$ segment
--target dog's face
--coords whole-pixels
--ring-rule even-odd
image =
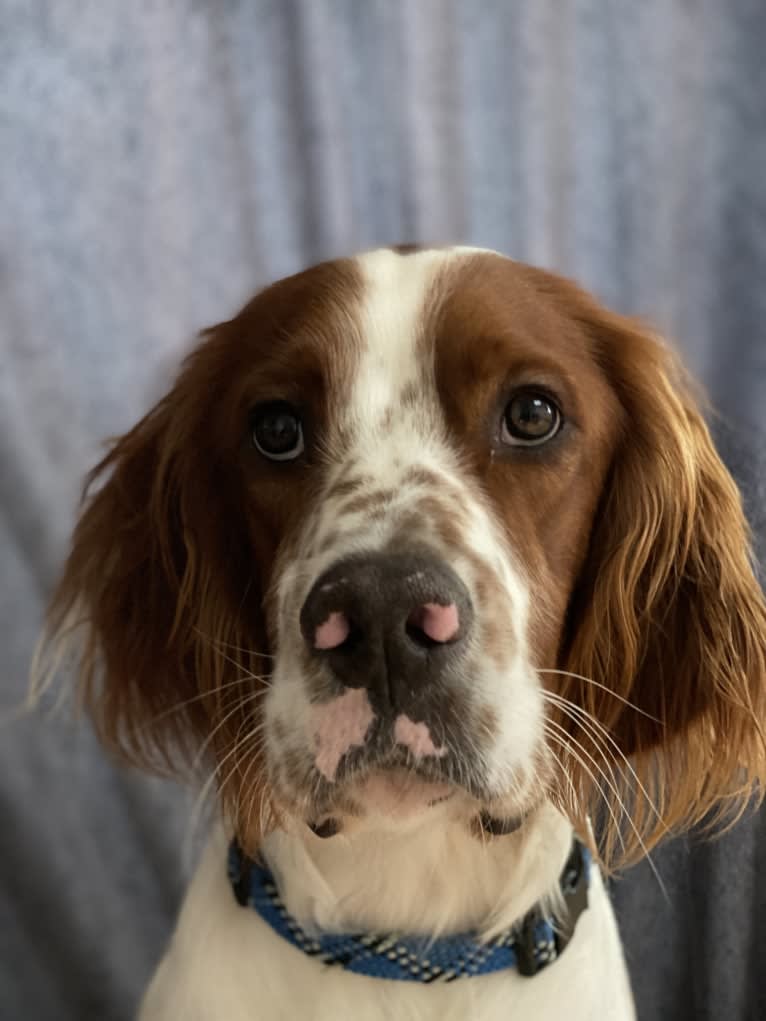
[[[620,408],[583,335],[554,308],[538,303],[524,271],[498,256],[427,252],[402,256],[386,250],[365,256],[343,270],[349,279],[337,283],[342,305],[328,302],[305,335],[299,327],[277,351],[258,353],[264,376],[252,403],[254,503],[266,473],[285,506],[298,502],[296,521],[280,533],[266,598],[274,663],[264,709],[269,776],[279,799],[312,817],[378,810],[402,815],[459,793],[475,816],[478,804],[504,816],[519,816],[545,789],[549,768],[544,737],[543,683],[535,667],[556,667],[566,606],[582,561],[620,420]],[[302,379],[299,367],[310,365],[314,374]]]
[[[611,803],[623,802],[638,847],[656,838],[667,825],[701,816],[732,790],[740,766],[749,773],[736,787],[743,795],[763,772],[764,641],[766,614],[749,563],[739,499],[663,347],[633,324],[607,313],[572,285],[494,254],[456,249],[401,254],[386,250],[312,269],[263,291],[235,319],[210,331],[168,397],[116,446],[99,469],[115,469],[83,515],[51,619],[55,631],[78,613],[88,622],[83,668],[88,697],[106,735],[133,754],[214,751],[220,790],[244,844],[253,847],[266,827],[287,814],[318,827],[342,818],[406,819],[448,799],[470,824],[488,817],[513,827],[541,799],[553,798],[577,820],[605,802],[622,840]],[[680,761],[691,771],[667,789],[666,778]]]

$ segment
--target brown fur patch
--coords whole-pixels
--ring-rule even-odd
[[[420,406],[423,400],[423,389],[421,385],[414,381],[410,381],[403,386],[399,396],[399,403],[402,408],[407,409]]]
[[[546,579],[536,596],[551,604],[551,613],[534,615],[533,656],[536,663],[552,662],[557,653],[567,600],[582,562],[593,515],[608,466],[614,434],[621,421],[618,402],[590,352],[586,335],[554,303],[540,299],[535,271],[494,255],[478,255],[456,260],[441,304],[436,369],[441,400],[454,443],[475,477],[478,488],[487,493],[513,549],[518,551],[530,573]],[[531,451],[505,447],[498,441],[504,405],[515,388],[538,385],[557,394],[569,428],[548,445]]]
[[[433,491],[438,491],[443,483],[443,477],[433,470],[420,466],[415,466],[407,469],[402,478],[402,484],[408,486],[413,484],[417,486],[423,486]]]
[[[382,431],[386,431],[390,429],[394,420],[395,410],[392,406],[387,407],[380,420],[380,428]]]
[[[339,510],[339,514],[344,515],[358,514],[367,511],[371,511],[381,506],[389,504],[394,498],[395,494],[390,490],[384,490],[378,489],[369,492],[363,493],[344,502]]]
[[[480,558],[470,551],[465,555],[470,565],[481,629],[482,651],[497,668],[502,668],[503,663],[507,661],[511,631],[511,623],[505,615],[513,609],[509,605],[507,595],[494,571]]]
[[[475,724],[478,734],[489,741],[494,740],[497,735],[499,727],[499,719],[496,710],[487,703],[478,707],[474,714],[475,718]]]
[[[165,770],[194,757],[199,746],[213,734],[211,749],[220,761],[237,747],[227,764],[223,805],[269,800],[259,742],[239,742],[252,703],[253,681],[234,682],[237,677],[269,674],[271,649],[263,606],[270,598],[275,560],[289,547],[321,490],[321,473],[311,467],[315,432],[331,433],[338,412],[344,408],[357,350],[355,310],[361,295],[361,281],[352,261],[323,265],[272,285],[255,297],[234,319],[207,331],[166,397],[133,429],[117,441],[89,478],[104,484],[88,498],[74,536],[73,545],[47,620],[53,642],[64,637],[72,614],[85,621],[80,666],[83,697],[103,738],[130,760]],[[274,463],[261,456],[249,442],[249,412],[256,403],[276,399],[289,400],[301,409],[306,437],[306,458],[294,463]]]
[[[762,720],[766,717],[766,607],[749,563],[746,527],[734,484],[719,459],[675,359],[653,335],[637,324],[605,310],[571,283],[491,254],[456,259],[444,284],[436,330],[436,381],[452,440],[477,487],[486,494],[531,583],[531,653],[535,664],[572,671],[555,682],[560,694],[603,726],[624,754],[632,756],[642,789],[621,766],[614,770],[615,751],[578,717],[560,715],[561,723],[615,781],[610,791],[595,782],[576,755],[556,752],[581,798],[571,809],[577,825],[585,825],[584,812],[604,820],[605,799],[618,822],[603,825],[601,849],[605,857],[637,857],[670,829],[743,808],[755,785],[766,783],[766,747]],[[500,423],[507,398],[519,387],[542,388],[560,404],[566,425],[556,439],[532,451],[509,447],[500,441]],[[503,638],[495,622],[488,641],[499,645]],[[628,807],[629,823],[621,826],[622,800]]]
[[[361,488],[374,482],[370,476],[350,475],[344,476],[331,486],[327,494],[327,499],[339,499],[354,494]]]
[[[316,555],[323,556],[337,545],[340,533],[333,530],[326,534],[316,548]]]

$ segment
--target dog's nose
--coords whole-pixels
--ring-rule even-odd
[[[356,554],[338,561],[315,582],[301,610],[301,631],[312,655],[326,663],[340,682],[348,688],[366,688],[380,711],[395,709],[400,712],[425,699],[433,685],[459,666],[473,623],[473,608],[466,586],[448,565],[431,554],[418,552]]]

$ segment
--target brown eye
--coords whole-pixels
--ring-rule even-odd
[[[532,390],[523,390],[515,393],[506,406],[503,415],[501,430],[501,438],[504,443],[515,446],[536,446],[548,441],[559,431],[562,421],[561,413],[557,405],[543,393]]]
[[[256,406],[251,415],[251,432],[252,442],[259,452],[269,459],[276,461],[295,460],[304,450],[303,428],[300,416],[292,406],[282,401],[273,401]]]

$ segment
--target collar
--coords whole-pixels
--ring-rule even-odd
[[[556,960],[571,939],[579,916],[587,908],[591,857],[586,847],[575,838],[570,855],[562,871],[559,882],[566,909],[560,920],[545,915],[537,904],[516,924],[488,942],[482,942],[475,933],[456,934],[433,939],[396,933],[320,934],[314,936],[306,932],[286,910],[271,872],[261,864],[245,856],[235,841],[229,846],[228,873],[234,894],[240,906],[252,908],[277,934],[307,955],[318,958],[324,964],[343,968],[354,973],[387,979],[428,983],[482,975],[514,967],[522,976],[532,976]]]

